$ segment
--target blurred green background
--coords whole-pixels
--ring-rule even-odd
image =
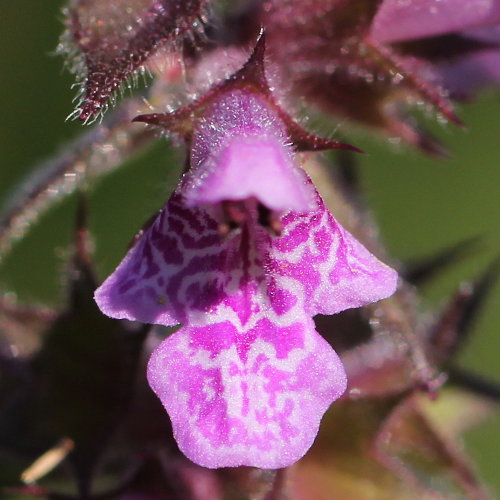
[[[361,159],[361,176],[366,196],[381,227],[381,234],[392,256],[404,260],[429,256],[441,249],[470,237],[480,236],[482,243],[470,256],[445,272],[424,290],[425,298],[424,306],[441,304],[460,283],[480,274],[500,251],[500,94],[488,93],[479,97],[474,104],[464,106],[457,111],[468,129],[430,125],[451,151],[451,159],[438,161],[404,148],[398,150],[372,137],[358,134],[352,139],[346,129],[340,129],[346,138],[369,153]],[[60,145],[82,131],[80,123],[64,121],[72,110],[72,77],[64,69],[62,59],[53,55],[61,28],[61,1],[20,0],[16,2],[1,2],[0,17],[0,203],[4,202],[12,187],[39,162],[55,153]],[[116,265],[133,233],[163,202],[167,191],[178,174],[175,158],[160,141],[138,158],[132,158],[118,174],[107,176],[92,190],[91,201],[91,227],[96,236],[98,261],[103,276]],[[0,267],[0,288],[18,293],[21,299],[54,304],[63,299],[61,286],[65,252],[73,223],[75,200],[72,196],[46,215]],[[500,284],[497,284],[459,360],[462,366],[500,381],[498,354],[500,347]],[[487,482],[500,494],[498,467],[500,444],[500,420],[494,417],[466,435],[466,445]]]

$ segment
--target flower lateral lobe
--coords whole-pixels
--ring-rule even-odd
[[[164,341],[155,351],[149,363],[148,380],[170,415],[175,436],[182,451],[193,461],[206,467],[250,465],[265,468],[279,468],[292,464],[304,454],[313,442],[322,416],[330,404],[344,393],[347,382],[341,362],[327,342],[315,331],[312,316],[317,313],[332,313],[385,298],[394,292],[397,274],[376,259],[336,222],[316,192],[316,210],[303,214],[290,211],[281,218],[282,234],[275,237],[259,224],[255,207],[242,225],[224,237],[219,233],[217,222],[202,208],[189,208],[179,187],[154,223],[115,271],[96,292],[96,300],[102,311],[109,316],[169,325],[183,323],[183,327]]]

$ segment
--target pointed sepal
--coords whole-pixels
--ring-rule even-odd
[[[161,127],[188,140],[195,134],[197,124],[218,101],[224,100],[224,96],[237,92],[256,96],[265,103],[264,107],[271,111],[282,122],[288,140],[296,151],[323,151],[337,149],[343,149],[360,153],[364,152],[355,147],[332,139],[320,137],[305,130],[278,102],[273,95],[266,77],[265,63],[266,41],[266,34],[262,31],[249,58],[243,67],[223,82],[217,85],[195,102],[172,113],[156,113],[136,116],[132,121],[141,122]]]
[[[449,362],[451,358],[463,344],[466,340],[485,302],[489,296],[493,285],[497,282],[500,271],[500,257],[493,261],[479,278],[471,283],[460,286],[445,308],[441,312],[430,329],[429,344],[429,353],[435,358],[437,363]]]
[[[71,45],[76,46],[77,57],[83,61],[74,63],[76,71],[81,73],[84,81],[83,97],[76,111],[80,120],[91,121],[105,109],[108,101],[123,82],[144,64],[155,51],[166,44],[178,42],[188,32],[194,30],[201,17],[207,0],[139,0],[132,3],[121,0],[102,1],[98,0],[72,0],[66,12],[67,37],[70,46],[66,50],[71,53]]]

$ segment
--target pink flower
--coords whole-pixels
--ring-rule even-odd
[[[388,43],[398,42],[424,38],[456,32],[500,24],[500,3],[495,0],[474,0],[465,2],[461,0],[420,0],[416,1],[384,0],[378,9],[371,26],[371,36],[381,42]]]
[[[481,87],[498,84],[500,80],[500,33],[500,8],[497,0],[384,0],[377,2],[358,2],[339,0],[305,0],[301,2],[276,0],[267,4],[263,17],[267,35],[269,60],[287,86],[282,86],[282,92],[289,88],[290,100],[299,97],[322,111],[347,118],[399,138],[433,154],[444,154],[442,146],[418,125],[408,113],[408,107],[417,102],[424,103],[453,123],[461,123],[455,112],[451,98],[466,97]]]
[[[403,2],[396,0],[383,0],[372,22],[370,36],[382,43],[400,44],[410,54],[414,54],[419,60],[431,62],[436,80],[455,97],[466,97],[481,87],[490,86],[500,83],[500,3],[495,0],[474,0],[465,2],[461,0],[423,0],[408,2]]]
[[[191,167],[151,227],[94,295],[100,308],[108,316],[171,326],[181,323],[183,327],[164,341],[152,355],[147,373],[150,384],[169,413],[179,447],[192,461],[209,468],[248,465],[264,468],[280,468],[294,463],[309,449],[317,433],[320,420],[329,405],[346,391],[346,377],[341,361],[327,342],[316,332],[312,317],[317,313],[330,314],[383,299],[394,292],[398,275],[375,258],[334,220],[306,174],[295,162],[285,124],[263,96],[248,89],[236,88],[221,93],[203,110],[195,122],[191,143]]]

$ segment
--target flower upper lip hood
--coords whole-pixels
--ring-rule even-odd
[[[312,211],[315,207],[314,191],[300,167],[295,164],[293,157],[293,149],[286,134],[285,125],[277,114],[271,110],[262,97],[255,93],[244,90],[234,90],[222,95],[220,99],[216,100],[196,123],[192,139],[191,154],[191,167],[183,178],[183,192],[188,206],[211,205],[227,200],[244,200],[255,196],[263,206],[280,213],[289,210],[300,212]]]

